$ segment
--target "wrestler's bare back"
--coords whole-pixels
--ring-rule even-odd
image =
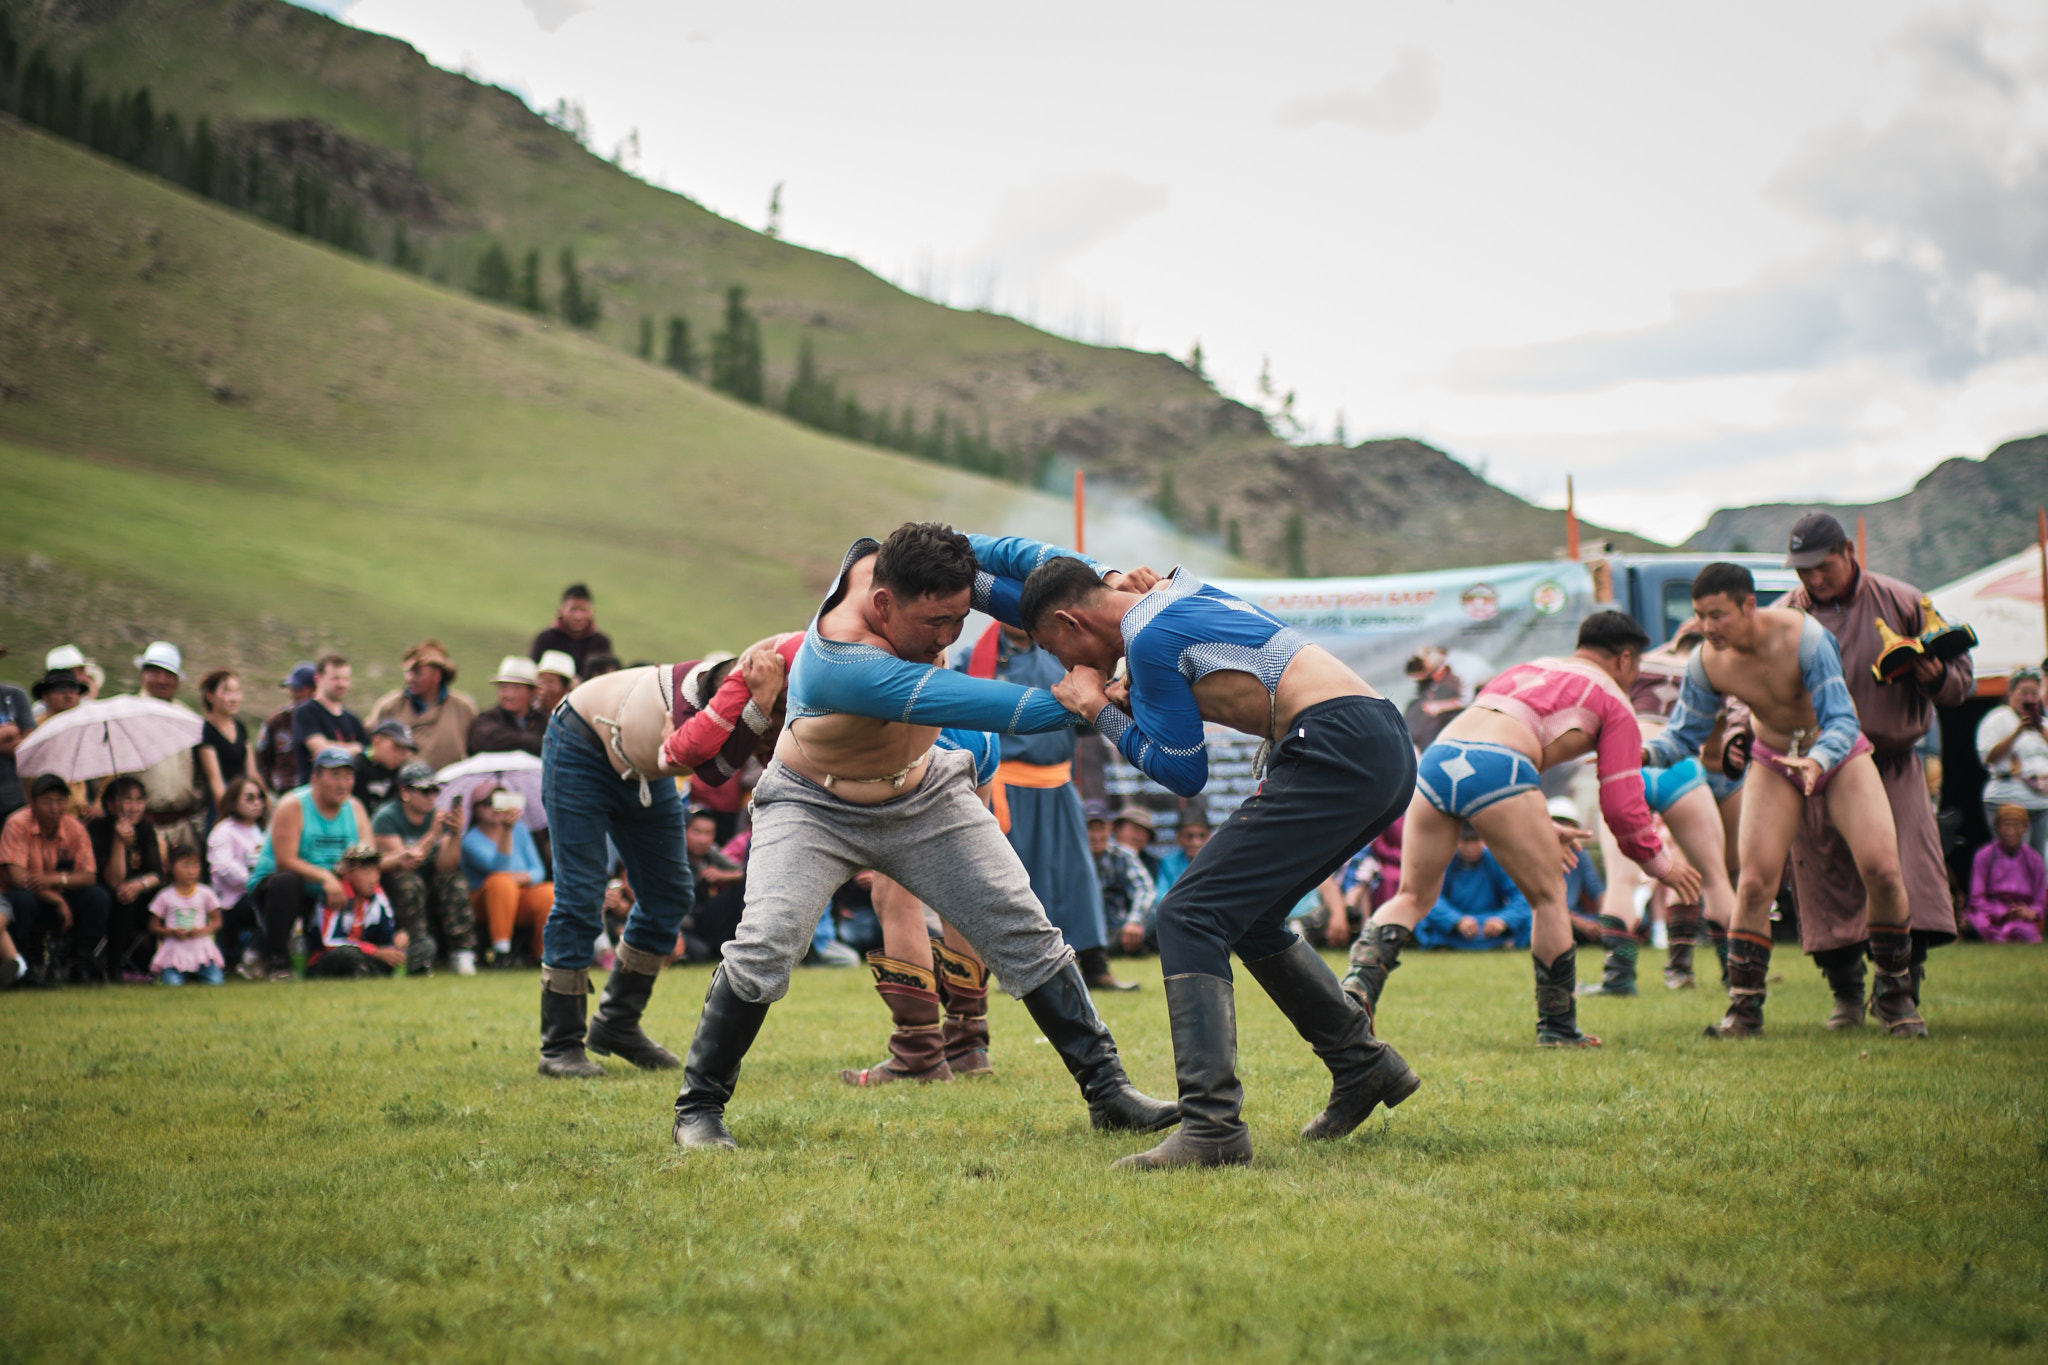
[[[1806,616],[1788,609],[1760,608],[1756,613],[1755,639],[1743,650],[1716,640],[1718,623],[1702,618],[1708,638],[1700,647],[1702,661],[1712,688],[1750,706],[1752,724],[1759,741],[1774,749],[1789,753],[1794,731],[1805,731],[1809,742],[1820,724],[1800,672],[1799,649]]]
[[[821,786],[833,775],[832,794],[851,804],[868,805],[894,799],[916,789],[929,765],[926,759],[941,728],[844,714],[802,718],[785,728],[774,753],[778,762]],[[867,555],[848,569],[841,601],[818,619],[817,629],[828,640],[869,645],[895,655],[897,650],[873,628],[866,613],[873,587],[874,555]],[[937,632],[942,641],[932,657],[908,660],[945,667],[945,649],[958,637],[968,615],[970,594],[964,589],[953,599],[921,599],[920,605],[941,612],[951,623]],[[899,789],[888,782],[855,782],[847,780],[894,774],[913,764]]]

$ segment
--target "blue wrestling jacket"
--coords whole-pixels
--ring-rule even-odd
[[[1844,679],[1838,645],[1832,633],[1810,616],[1803,623],[1798,652],[1801,680],[1811,700],[1820,731],[1803,755],[1819,762],[1824,772],[1833,770],[1848,756],[1860,733],[1860,723]],[[1665,730],[1645,745],[1653,766],[1669,768],[1698,751],[1710,733],[1721,708],[1723,696],[1712,687],[1704,665],[1704,648],[1694,651],[1686,669],[1681,692]]]
[[[861,538],[850,547],[829,593],[809,626],[789,678],[787,714],[792,719],[845,713],[894,722],[1016,735],[1068,728],[1078,722],[1046,689],[971,677],[942,667],[904,660],[875,646],[824,639],[817,622],[842,600],[847,571],[881,547],[873,538]],[[1023,580],[1047,559],[1073,553],[1023,538],[969,535],[979,568],[972,592],[972,606],[1008,624],[1017,625]],[[1095,560],[1076,555],[1100,573],[1107,570]]]
[[[934,747],[941,750],[957,750],[967,752],[974,758],[976,767],[975,786],[980,787],[994,781],[1001,761],[1001,749],[998,737],[986,732],[948,728],[942,729]]]
[[[1258,608],[1197,579],[1182,567],[1125,613],[1121,623],[1130,683],[1131,714],[1109,704],[1096,716],[1096,728],[1149,777],[1179,795],[1189,798],[1203,791],[1208,775],[1205,733],[1192,685],[1210,672],[1225,670],[1249,672],[1274,694],[1290,660],[1310,642],[1307,636]]]

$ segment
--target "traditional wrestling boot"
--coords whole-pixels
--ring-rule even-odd
[[[1356,1129],[1378,1104],[1394,1107],[1418,1089],[1422,1081],[1392,1048],[1374,1037],[1363,1007],[1345,993],[1317,952],[1299,937],[1288,950],[1244,965],[1332,1073],[1332,1090],[1327,1107],[1302,1129],[1301,1137],[1311,1140],[1339,1139]]]
[[[893,959],[876,950],[866,956],[877,990],[890,1012],[895,1027],[888,1041],[889,1057],[869,1068],[840,1070],[842,1081],[853,1086],[880,1085],[900,1080],[924,1082],[950,1081],[953,1075],[946,1058],[941,1023],[941,1003],[932,969]]]
[[[1851,962],[1822,969],[1832,992],[1835,1003],[1825,1022],[1828,1030],[1842,1030],[1862,1027],[1865,1023],[1865,1001],[1864,990],[1866,974],[1863,961],[1859,958]]]
[[[1070,960],[1053,978],[1022,998],[1024,1005],[1075,1078],[1087,1102],[1093,1128],[1150,1133],[1170,1126],[1180,1119],[1179,1105],[1145,1096],[1129,1083],[1112,1037],[1097,1013],[1077,965]]]
[[[1724,989],[1730,984],[1729,969],[1730,953],[1728,931],[1726,926],[1709,922],[1707,926],[1710,944],[1716,956]]]
[[[989,968],[974,954],[957,952],[937,940],[932,940],[934,970],[945,1015],[942,1033],[945,1060],[955,1076],[992,1076],[987,1009]]]
[[[1693,965],[1694,948],[1700,932],[1701,922],[1700,907],[1696,906],[1674,906],[1668,911],[1667,926],[1668,940],[1667,957],[1663,975],[1668,990],[1694,989],[1696,982]]]
[[[1705,1029],[1706,1036],[1724,1038],[1762,1037],[1766,986],[1771,950],[1768,934],[1758,935],[1743,931],[1733,931],[1728,935],[1729,951],[1727,968],[1729,1007],[1723,1019]]]
[[[540,1059],[538,1074],[556,1078],[592,1078],[606,1075],[605,1069],[585,1055],[586,1004],[589,987],[588,969],[574,970],[544,966],[542,970]]]
[[[1581,1031],[1576,1022],[1576,947],[1568,947],[1547,967],[1532,953],[1535,981],[1535,994],[1538,1016],[1536,1031],[1538,1048],[1571,1047],[1575,1048],[1598,1047],[1603,1045],[1598,1037]]]
[[[1077,951],[1077,956],[1085,981],[1091,991],[1129,992],[1142,989],[1141,983],[1122,981],[1114,976],[1110,966],[1106,948],[1098,947]]]
[[[1619,917],[1603,914],[1599,918],[1603,946],[1606,952],[1601,981],[1577,986],[1576,994],[1583,996],[1609,996],[1634,997],[1638,994],[1637,975],[1639,944],[1634,932],[1625,927]]]
[[[1911,932],[1904,926],[1874,926],[1870,926],[1870,954],[1876,973],[1870,1009],[1891,1037],[1925,1037],[1929,1031],[1919,1013],[1912,994]]]
[[[1236,1028],[1232,982],[1205,974],[1181,974],[1165,978],[1179,1097],[1180,1128],[1154,1149],[1122,1158],[1114,1164],[1114,1169],[1151,1170],[1179,1167],[1249,1164],[1253,1156],[1249,1132],[1240,1115],[1244,1089],[1235,1074]]]
[[[1365,1008],[1370,1026],[1388,975],[1399,966],[1399,955],[1403,948],[1414,940],[1410,928],[1395,924],[1374,925],[1369,922],[1351,949],[1348,970],[1341,987]]]
[[[743,1001],[731,988],[722,965],[713,973],[696,1031],[684,1063],[684,1086],[676,1101],[672,1138],[680,1148],[735,1148],[736,1144],[724,1123],[723,1112],[733,1092],[744,1055],[752,1045],[767,1014],[769,1004]]]
[[[640,1024],[665,958],[621,942],[597,1012],[590,1025],[586,1042],[589,1049],[603,1055],[617,1055],[640,1069],[655,1070],[678,1069],[682,1064],[679,1058],[646,1035]]]

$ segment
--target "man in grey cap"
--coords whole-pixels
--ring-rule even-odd
[[[372,836],[380,857],[383,884],[401,929],[408,935],[408,972],[428,974],[437,955],[444,951],[456,975],[475,975],[475,919],[461,865],[462,822],[455,809],[436,810],[441,784],[429,764],[415,759],[398,768],[393,796],[372,812]]]
[[[419,746],[409,726],[402,721],[391,719],[379,723],[372,729],[366,749],[351,757],[357,772],[355,793],[373,812],[398,793],[398,770],[417,757]]]
[[[1953,707],[1974,694],[1974,670],[1967,653],[1943,661],[1917,645],[1927,626],[1920,589],[1860,566],[1855,548],[1839,520],[1818,510],[1801,517],[1791,529],[1785,565],[1798,571],[1801,583],[1780,605],[1805,612],[1829,630],[1838,643],[1847,686],[1891,807],[1910,910],[1913,998],[1918,1004],[1927,951],[1954,940],[1957,932],[1945,865],[1917,745],[1934,721],[1934,706]],[[1812,803],[1791,848],[1802,947],[1823,971],[1836,998],[1828,1028],[1853,1028],[1865,1023],[1865,960],[1869,941],[1865,891],[1845,842],[1829,822],[1815,817]],[[1873,670],[1886,646],[1879,622],[1896,637],[1912,642],[1913,663],[1886,682]]]

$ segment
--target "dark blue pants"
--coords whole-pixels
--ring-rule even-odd
[[[610,874],[605,837],[615,845],[636,899],[620,936],[632,947],[667,958],[674,950],[681,923],[694,903],[694,885],[685,847],[685,806],[673,780],[658,777],[649,781],[650,805],[641,805],[639,783],[622,779],[612,767],[598,737],[587,723],[564,702],[549,721],[543,744],[543,797],[553,844],[555,901],[543,932],[544,965],[578,971],[591,965],[593,942],[600,931],[604,890]]]
[[[1288,911],[1405,813],[1415,786],[1416,755],[1400,710],[1384,699],[1345,696],[1304,708],[1274,748],[1263,784],[1217,830],[1165,896],[1159,908],[1157,934],[1164,975],[1196,973],[1231,979],[1229,953],[1253,962],[1287,950],[1297,936],[1287,923]]]

